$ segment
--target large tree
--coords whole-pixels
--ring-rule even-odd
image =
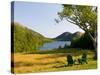
[[[96,41],[97,35],[96,37],[97,33],[97,7],[95,6],[87,6],[73,5],[66,5],[64,4],[62,5],[63,7],[62,11],[58,12],[59,18],[61,19],[56,19],[54,20],[58,23],[63,20],[65,19],[69,22],[74,24],[81,28],[81,29],[85,31],[85,33],[87,33],[92,41],[93,42],[93,46],[94,46],[96,52],[97,39]]]

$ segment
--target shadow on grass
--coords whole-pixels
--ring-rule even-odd
[[[65,64],[62,62],[58,61],[54,61],[54,62],[42,63],[43,62],[36,63],[32,62],[34,63],[30,62],[14,62],[16,63],[12,62],[11,66],[14,67],[15,67],[28,66],[34,66],[39,65],[37,66],[41,65],[39,66],[43,65],[46,66],[44,65],[55,64],[60,63],[61,64]]]
[[[60,68],[67,67],[71,67],[77,65],[81,65],[79,64],[68,65],[64,64],[65,65],[55,66],[51,67],[54,68]]]
[[[35,59],[40,60],[50,58],[57,58],[62,57],[66,57],[66,54],[59,54],[55,55],[57,54],[52,54],[52,56],[46,56],[43,58],[37,58]]]

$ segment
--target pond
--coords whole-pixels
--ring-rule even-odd
[[[53,41],[55,42],[44,43],[42,47],[39,48],[39,50],[51,50],[56,48],[56,49],[60,47],[60,46],[63,47],[66,45],[66,46],[70,46],[71,42],[69,41]]]

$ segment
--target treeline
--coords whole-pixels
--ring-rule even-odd
[[[93,43],[91,39],[87,33],[85,33],[79,38],[73,38],[72,43],[71,41],[71,46],[72,48],[76,48],[89,49],[94,49]],[[93,34],[92,33],[92,35],[93,35]]]
[[[11,33],[13,37],[12,41],[14,42],[12,43],[13,45],[12,44],[13,48],[12,52],[29,52],[38,50],[39,47],[43,45],[44,42],[49,41],[49,40],[40,34],[32,30],[27,28],[28,27],[25,27],[18,23],[12,23],[11,26]]]

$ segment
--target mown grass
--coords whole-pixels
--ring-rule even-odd
[[[77,48],[76,49],[74,48],[68,48],[66,49],[59,49],[47,50],[40,50],[34,51],[34,50],[26,53],[31,54],[49,54],[62,53],[76,53],[74,54],[79,53],[80,54],[81,53],[82,55],[83,52],[88,53],[92,53],[90,52],[94,53],[92,51],[94,50],[83,49],[85,50]]]
[[[87,50],[83,51],[85,50],[77,51],[73,51],[73,50],[69,52],[68,49],[66,53],[65,52],[59,53],[60,52],[56,53],[52,53],[52,52],[48,54],[47,53],[43,54],[44,53],[40,54],[42,53],[38,54],[24,54],[26,53],[22,54],[18,53],[14,53],[14,60],[11,61],[14,63],[14,67],[12,67],[14,71],[14,73],[26,73],[37,72],[41,72],[56,71],[64,71],[73,70],[77,70],[92,69],[96,69],[97,67],[97,61],[95,61],[92,59],[94,54],[92,51],[88,50],[87,52]],[[80,58],[82,53],[83,53],[85,52],[89,55],[87,56],[88,58],[88,64],[78,65],[79,64],[71,66],[67,66],[66,57],[67,53],[71,53],[73,54],[73,58],[76,59]]]

